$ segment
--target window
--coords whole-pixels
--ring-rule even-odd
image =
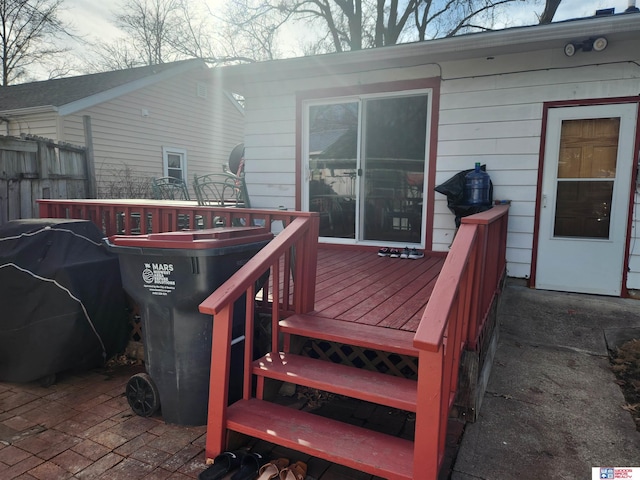
[[[187,175],[187,153],[186,149],[169,147],[163,147],[163,160],[164,176],[186,181]]]

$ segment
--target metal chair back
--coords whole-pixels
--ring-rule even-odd
[[[194,188],[199,205],[213,205],[227,207],[232,206],[249,208],[248,197],[243,178],[226,172],[216,174],[211,174],[199,176],[194,176]]]
[[[172,177],[163,177],[159,178],[153,179],[152,184],[152,194],[154,199],[163,200],[190,200],[187,186],[183,180]]]

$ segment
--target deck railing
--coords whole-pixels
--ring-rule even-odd
[[[91,220],[108,236],[116,234],[140,234],[170,232],[185,229],[193,229],[212,228],[224,225],[257,225],[268,226],[281,221],[283,228],[296,218],[310,216],[308,212],[277,210],[235,208],[215,206],[198,206],[196,202],[135,199],[71,199],[42,199],[38,200],[40,218],[67,218]]]
[[[463,349],[477,349],[479,336],[488,316],[491,305],[499,291],[506,264],[505,256],[508,213],[508,206],[501,205],[479,214],[464,218],[445,261],[414,338],[414,346],[419,349],[418,384],[418,398],[415,434],[414,478],[437,478],[444,455],[448,416],[456,394],[460,361]]]
[[[297,219],[307,219],[318,218],[318,213],[280,210],[250,209],[213,206],[198,206],[195,202],[146,200],[142,199],[101,199],[97,200],[85,199],[61,199],[57,200],[43,199],[39,200],[40,218],[57,218],[90,220],[100,228],[105,236],[120,234],[126,235],[170,232],[185,229],[198,229],[225,226],[264,226],[273,230],[283,230]],[[297,264],[292,268],[293,262],[301,255],[293,256],[288,252],[282,256],[283,267],[264,286],[258,300],[259,307],[264,309],[271,308],[271,298],[275,295],[269,292],[275,284],[281,296],[280,302],[273,302],[284,315],[312,302],[315,291],[315,274],[312,284],[305,284],[306,293],[302,292],[302,282],[298,282],[296,291],[292,275],[280,275],[281,271],[294,272],[303,267],[315,273],[317,249],[317,233],[314,240],[297,246],[297,251],[311,252],[314,256],[310,266],[306,262]]]
[[[246,307],[245,332],[253,332],[255,286],[263,271],[271,270],[272,332],[278,332],[278,323],[287,309],[294,313],[305,313],[311,311],[314,304],[319,218],[317,213],[305,218],[297,218],[235,274],[200,305],[200,311],[214,316],[212,348],[212,358],[209,395],[206,453],[207,458],[212,458],[226,448],[226,407],[228,403],[228,387],[220,388],[229,384],[232,324],[234,302],[245,292],[247,301]],[[248,399],[251,394],[251,370],[250,365],[253,360],[253,335],[247,333],[245,337],[243,389],[243,398]],[[278,334],[272,334],[271,351],[279,351]],[[293,277],[291,293],[280,277]],[[283,308],[289,303],[289,298],[293,298],[292,308]]]

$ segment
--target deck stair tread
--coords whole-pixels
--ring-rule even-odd
[[[253,362],[253,374],[305,386],[407,411],[415,412],[417,400],[417,381],[322,360],[318,360],[290,353],[279,352],[275,354],[268,354]]]
[[[240,400],[227,408],[227,428],[234,431],[267,441],[358,470],[392,480],[412,479],[413,451],[415,445],[411,441],[355,426],[310,413],[253,398],[246,400]]]
[[[303,314],[296,314],[278,322],[281,332],[285,333],[356,346],[370,349],[418,357],[418,350],[413,347],[414,332],[386,328]]]

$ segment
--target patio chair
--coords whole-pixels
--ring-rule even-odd
[[[246,194],[246,187],[243,187],[244,182],[240,182],[240,177],[226,172],[216,174],[210,174],[199,176],[194,176],[194,188],[199,205],[210,205],[228,207],[248,207],[248,197]]]
[[[244,170],[242,166],[236,174],[232,172],[227,165],[223,165],[223,174],[231,178],[235,183],[240,192],[240,196],[245,208],[251,208],[250,201],[246,184],[244,174]]]
[[[163,177],[159,178],[152,179],[152,194],[154,199],[161,200],[190,200],[187,186],[183,180],[172,177]]]

